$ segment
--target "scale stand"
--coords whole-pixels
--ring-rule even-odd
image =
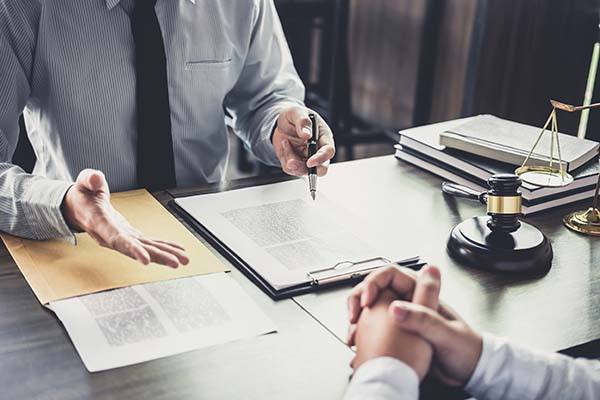
[[[600,236],[600,210],[598,207],[598,197],[600,189],[600,174],[597,183],[593,202],[591,207],[586,210],[577,211],[569,214],[564,217],[563,222],[566,227],[574,231],[584,234],[594,236]]]

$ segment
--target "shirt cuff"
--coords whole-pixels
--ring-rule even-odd
[[[524,350],[512,344],[505,339],[488,334],[484,334],[482,352],[474,373],[465,387],[466,391],[476,398],[498,399],[531,398],[537,397],[535,394],[536,388],[543,386],[543,377],[537,372],[544,371],[545,361],[538,365],[535,353],[530,350]]]
[[[498,339],[488,334],[482,334],[482,351],[476,367],[471,377],[465,386],[465,390],[470,393],[477,392],[486,381],[485,372],[486,374],[486,366],[490,365],[494,352],[494,350],[497,346]]]
[[[357,369],[343,399],[347,400],[370,399],[375,400],[379,399],[392,400],[417,400],[419,395],[419,380],[415,371],[402,361],[391,357],[379,357],[366,362]]]
[[[272,136],[281,112],[290,107],[305,107],[305,105],[300,102],[286,101],[281,101],[271,106],[265,114],[260,129],[259,140],[253,151],[260,160],[268,165],[278,167],[281,165],[279,159],[276,154],[272,141]]]
[[[74,184],[66,181],[53,180],[42,178],[30,180],[21,197],[21,204],[26,220],[37,240],[44,240],[57,238],[61,238],[66,240],[73,244],[76,243],[74,232],[69,227],[64,219],[61,208],[62,203],[67,191]]]
[[[257,155],[265,164],[273,166],[280,166],[280,162],[276,154],[272,141],[272,135],[276,127],[278,118],[283,108],[278,107],[271,111],[263,124],[261,128],[260,136],[260,140],[257,151]]]

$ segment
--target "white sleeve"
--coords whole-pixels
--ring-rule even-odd
[[[419,380],[415,371],[403,362],[391,357],[381,357],[367,361],[356,370],[352,379],[347,389],[344,400],[417,400],[419,396]]]
[[[585,400],[600,399],[600,362],[595,360],[577,359],[554,353],[544,353],[510,343],[502,339],[488,335],[484,335],[482,353],[477,366],[465,389],[473,396],[480,400],[513,400],[552,400],[556,399]]]
[[[232,118],[232,126],[236,134],[260,161],[268,165],[279,166],[280,164],[271,142],[271,135],[280,113],[287,108],[293,106],[304,107],[305,89],[296,71],[273,0],[255,0],[254,29],[252,33],[249,49],[243,69],[235,85],[225,98],[225,106]]]

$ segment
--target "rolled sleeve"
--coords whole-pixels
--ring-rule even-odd
[[[415,371],[406,364],[394,358],[388,357],[379,357],[366,362],[357,369],[350,384],[349,385],[345,395],[344,400],[360,400],[364,399],[377,400],[414,400],[418,399],[419,393],[419,380]]]

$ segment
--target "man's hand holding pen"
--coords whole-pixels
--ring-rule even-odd
[[[335,146],[332,131],[326,123],[318,114],[314,113],[319,134],[316,153],[309,157],[308,152],[308,144],[312,136],[312,127],[308,109],[299,107],[292,107],[283,111],[279,116],[273,138],[274,149],[280,161],[283,171],[290,175],[299,176],[307,175],[310,168],[316,168],[317,176],[324,176],[327,172],[330,161],[335,156]]]

